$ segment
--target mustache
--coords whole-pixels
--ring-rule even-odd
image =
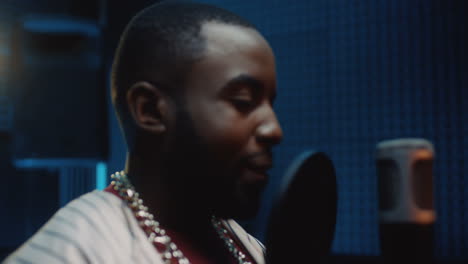
[[[273,165],[273,154],[271,150],[268,150],[264,151],[256,152],[248,154],[245,158],[244,163],[249,167],[256,169],[261,169],[265,170],[269,169],[274,166]]]
[[[272,150],[266,150],[264,151],[256,152],[246,155],[245,159],[248,160],[260,159],[260,158],[264,159],[264,158],[272,160],[273,158],[273,154]]]

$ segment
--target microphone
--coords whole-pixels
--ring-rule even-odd
[[[428,140],[416,138],[405,138],[382,141],[376,145],[376,156],[378,180],[379,206],[379,231],[382,257],[390,263],[406,263],[414,259],[418,263],[431,263],[433,256],[433,228],[436,218],[433,200],[433,175],[434,147]]]

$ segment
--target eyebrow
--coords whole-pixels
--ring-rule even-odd
[[[230,87],[238,85],[246,85],[253,88],[253,90],[254,88],[256,93],[261,92],[263,91],[265,87],[261,81],[249,75],[245,74],[240,74],[229,81],[222,89],[222,90],[226,90]],[[272,97],[271,98],[273,102],[276,96],[276,91],[273,91]]]

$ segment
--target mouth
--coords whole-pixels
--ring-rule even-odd
[[[255,153],[248,156],[246,160],[246,168],[247,170],[251,176],[250,178],[254,181],[265,181],[269,178],[267,173],[273,166],[272,157],[272,153],[270,152],[258,152],[260,153]]]
[[[272,152],[270,151],[267,151],[263,152],[259,152],[251,154],[247,156],[247,161],[248,167],[257,170],[267,170],[271,168],[273,164],[272,159],[273,161]]]

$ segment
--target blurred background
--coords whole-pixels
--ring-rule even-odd
[[[468,170],[468,163],[464,162],[468,152],[468,32],[468,2],[461,0],[315,0],[279,1],[206,0],[201,1],[226,8],[252,21],[271,43],[276,55],[279,87],[276,110],[285,133],[284,141],[275,151],[276,166],[272,171],[272,179],[265,193],[264,204],[257,218],[243,225],[250,231],[263,240],[272,199],[278,189],[285,170],[294,157],[305,149],[317,149],[328,153],[335,163],[338,182],[338,217],[332,253],[337,256],[353,256],[368,260],[379,256],[377,173],[375,163],[375,146],[382,140],[404,137],[421,137],[429,140],[435,145],[434,194],[437,217],[435,228],[435,257],[445,263],[468,262]],[[91,190],[104,188],[108,182],[108,175],[123,168],[126,150],[109,99],[109,71],[119,36],[128,20],[141,8],[158,1],[140,0],[126,1],[88,0],[0,0],[0,213],[0,260],[15,249],[38,229],[59,208],[75,197]]]

